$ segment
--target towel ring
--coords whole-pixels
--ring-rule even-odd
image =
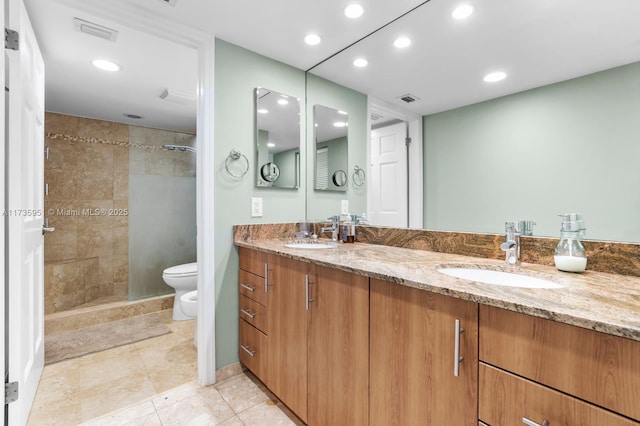
[[[364,185],[366,180],[366,174],[364,170],[357,165],[354,167],[354,171],[352,177],[353,182],[355,186],[360,187]]]
[[[228,174],[235,178],[240,178],[244,177],[247,173],[249,169],[249,161],[246,156],[236,149],[232,149],[229,154],[225,161],[225,168]],[[246,165],[243,172],[240,174],[236,174],[231,171],[229,167],[231,161],[236,161],[241,159],[241,158],[245,160]]]

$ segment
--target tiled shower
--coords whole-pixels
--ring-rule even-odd
[[[173,265],[195,261],[196,251],[195,206],[195,153],[187,151],[169,151],[161,148],[166,144],[194,146],[196,137],[192,135],[47,112],[45,119],[45,218],[56,231],[45,236],[45,315],[116,302],[143,299],[173,292],[161,279],[162,269]]]

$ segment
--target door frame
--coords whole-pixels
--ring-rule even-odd
[[[369,136],[367,142],[367,172],[371,163],[371,145],[370,141],[371,127],[371,113],[374,112],[380,113],[384,116],[389,116],[401,121],[408,123],[409,133],[412,142],[409,147],[409,223],[409,228],[420,229],[423,227],[423,189],[424,185],[423,176],[423,137],[422,116],[416,113],[401,108],[388,102],[369,96],[368,99],[368,120]],[[371,190],[369,185],[367,185],[367,200],[371,197]]]
[[[0,246],[0,253],[2,260],[0,266],[0,326],[2,337],[0,340],[0,363],[3,369],[3,381],[6,381],[7,374],[5,360],[6,352],[5,338],[6,340],[5,325],[6,305],[5,294],[5,273],[7,260],[5,250],[6,233],[5,229],[6,223],[5,217],[3,214],[2,219],[2,224],[0,227],[0,237],[3,242]],[[0,101],[0,132],[2,140],[2,144],[0,148],[0,188],[2,188],[3,194],[6,194],[6,184],[5,180],[6,160],[5,156],[6,150],[5,115],[5,90],[1,90]],[[0,77],[3,87],[6,87],[5,74],[5,53],[3,48],[3,53],[0,60]],[[4,213],[6,208],[5,197],[4,195],[0,197],[0,208]],[[0,8],[0,19],[6,27],[4,6]],[[5,407],[1,410],[0,419],[0,424],[5,425]],[[3,402],[5,399],[5,388],[3,385],[0,394]]]

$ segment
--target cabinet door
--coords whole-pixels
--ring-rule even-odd
[[[478,333],[478,307],[475,303],[374,279],[371,279],[371,324],[370,413],[371,425],[473,425],[477,425]],[[459,336],[459,355],[465,358],[459,364],[458,376],[454,375],[456,337],[455,328],[456,318],[464,330]]]
[[[267,314],[269,327],[268,364],[267,384],[280,400],[305,422],[307,418],[307,336],[306,277],[308,264],[279,256],[268,256],[269,269],[271,269],[268,296],[268,307]]]
[[[309,312],[309,363],[308,422],[309,426],[332,425],[348,425],[353,426],[368,425],[369,317],[369,278],[323,267],[313,266],[315,278],[310,291],[312,300]]]

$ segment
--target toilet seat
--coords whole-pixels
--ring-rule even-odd
[[[186,277],[193,276],[197,275],[197,263],[195,262],[186,264],[178,265],[168,268],[163,271],[163,276],[178,277]]]

